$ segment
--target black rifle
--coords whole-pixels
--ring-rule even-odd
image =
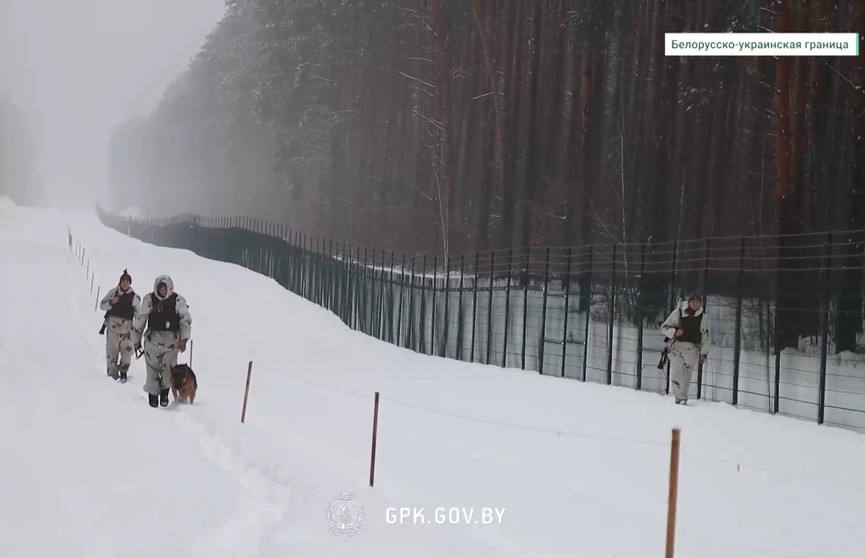
[[[109,315],[110,310],[104,314],[103,319],[103,323],[101,328],[98,333],[103,336],[106,329],[107,323],[107,319]],[[115,297],[119,296],[118,291],[119,287],[116,287],[113,294]]]
[[[665,347],[661,353],[661,357],[657,366],[658,369],[664,369],[669,361],[669,347]]]

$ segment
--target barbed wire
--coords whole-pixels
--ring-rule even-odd
[[[670,447],[670,440],[658,440],[619,436],[610,436],[592,433],[528,425],[477,417],[436,408],[391,397],[380,395],[379,399],[402,407],[463,421],[506,429],[553,435],[559,437],[617,442],[666,448]],[[765,474],[776,475],[812,483],[826,487],[842,488],[865,493],[865,486],[827,481],[805,475],[757,465],[742,460],[721,456],[690,448],[685,442],[681,447],[682,451],[692,456],[710,460],[729,465],[735,465],[737,472],[757,471]],[[267,366],[257,365],[259,367],[281,377],[330,391],[358,396],[368,400],[374,397],[370,394],[314,382],[274,370]]]
[[[441,410],[388,397],[383,396],[379,398],[401,406],[424,411],[430,413],[481,424],[496,426],[505,428],[550,434],[558,436],[573,437],[609,441],[616,441],[655,446],[667,447],[670,443],[661,441],[613,436],[606,436],[589,433],[524,425],[469,416],[454,412]]]
[[[641,242],[615,242],[573,246],[520,247],[489,250],[483,252],[481,257],[498,259],[511,257],[516,259],[525,253],[538,255],[542,252],[558,253],[569,250],[574,256],[588,250],[594,258],[601,258],[615,249],[618,253],[628,253],[628,247],[637,253],[645,247],[653,250],[646,255],[683,254],[696,251],[705,256],[707,246],[710,251],[741,250],[743,242],[745,250],[782,250],[793,251],[831,247],[856,246],[865,242],[865,229],[855,229],[785,234],[763,235],[718,236],[651,243]],[[284,225],[240,217],[207,217],[190,214],[184,214],[164,219],[149,219],[113,216],[99,209],[105,216],[125,224],[133,223],[144,226],[160,226],[186,224],[216,228],[234,228],[239,228],[277,240],[295,248],[313,252],[316,240],[320,249],[315,254],[329,256],[323,250],[324,245],[347,246],[351,243],[331,240],[320,235],[309,235],[288,229]],[[782,240],[814,238],[810,244],[781,246]],[[442,263],[462,258],[473,259],[478,253],[450,254],[447,259],[442,258]],[[747,245],[749,240],[770,241],[775,240],[778,244]],[[428,254],[427,259],[431,264],[436,255]],[[301,237],[305,239],[303,247],[296,243]],[[732,246],[723,243],[737,241],[740,245]],[[851,240],[858,235],[864,236],[862,240]],[[360,247],[353,246],[355,253],[360,253]],[[419,261],[425,254],[415,254]],[[674,248],[664,250],[668,245]],[[368,254],[370,249],[364,248]]]
[[[387,396],[380,396],[380,400],[411,409],[473,423],[494,426],[501,428],[554,435],[558,437],[611,441],[656,447],[669,447],[669,442],[665,441],[635,438],[631,437],[613,436],[520,424],[477,417],[410,402]],[[774,475],[811,483],[819,486],[840,488],[865,493],[865,487],[848,483],[830,482],[810,476],[752,464],[746,461],[716,455],[690,448],[687,443],[682,445],[682,451],[690,455],[728,465],[735,465],[737,472],[748,471],[755,471],[770,475]],[[254,362],[254,367],[285,379],[332,392],[345,394],[369,400],[373,398],[372,394],[325,384],[299,377],[258,362]],[[81,245],[80,241],[70,232],[71,242]],[[70,251],[74,256],[76,248],[70,243]],[[723,386],[706,386],[705,387],[723,388]],[[842,393],[848,392],[837,390]]]
[[[689,452],[694,456],[730,465],[736,465],[738,472],[750,470],[768,474],[781,476],[811,483],[826,487],[830,486],[865,493],[865,486],[861,486],[845,483],[832,482],[796,473],[758,466],[739,460],[714,455],[697,450],[692,450],[687,447],[687,444],[683,444],[681,450]]]
[[[289,374],[285,372],[276,370],[253,360],[253,369],[260,369],[282,378],[330,391],[342,393],[367,399],[371,399],[373,396],[367,393],[357,391],[328,385],[315,382]]]

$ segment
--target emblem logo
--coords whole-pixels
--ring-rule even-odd
[[[332,535],[336,536],[345,541],[354,536],[363,533],[362,525],[366,522],[365,513],[362,503],[352,493],[344,492],[327,502],[325,517],[328,523],[328,532]]]

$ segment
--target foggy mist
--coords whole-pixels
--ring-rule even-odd
[[[107,186],[108,144],[112,128],[136,113],[145,115],[156,106],[164,90],[173,78],[181,73],[225,11],[224,0],[35,0],[0,0],[0,101],[4,96],[21,110],[33,140],[38,164],[36,183],[45,188],[37,198],[41,203],[91,207]]]

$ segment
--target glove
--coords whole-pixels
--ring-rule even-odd
[[[186,339],[178,339],[176,346],[180,351],[181,353],[186,351],[187,341]]]
[[[707,354],[701,354],[699,360],[700,364],[704,364],[706,362],[707,358]]]

